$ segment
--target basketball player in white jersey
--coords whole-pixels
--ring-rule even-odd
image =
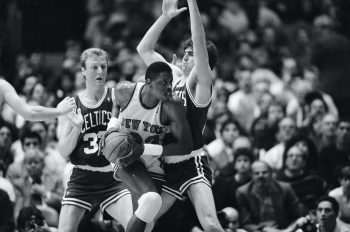
[[[15,111],[22,116],[25,120],[36,121],[42,121],[52,119],[64,115],[73,110],[75,106],[75,102],[73,98],[68,97],[64,99],[60,102],[56,108],[49,108],[41,106],[36,106],[28,105],[22,98],[17,95],[16,91],[10,83],[3,79],[0,79],[0,112],[1,112],[3,104],[7,104]]]
[[[209,167],[207,158],[203,149],[204,142],[202,133],[206,122],[208,109],[211,103],[212,87],[212,79],[211,70],[215,65],[217,57],[217,52],[214,44],[206,40],[204,30],[196,0],[187,0],[190,16],[191,38],[184,43],[184,55],[182,60],[181,69],[174,65],[170,64],[174,73],[179,75],[179,79],[174,83],[173,90],[183,101],[183,103],[186,108],[186,118],[190,126],[193,140],[193,149],[188,155],[182,156],[164,157],[165,163],[163,167],[167,177],[167,192],[162,194],[163,206],[159,214],[160,215],[167,211],[174,202],[176,195],[170,194],[165,194],[176,191],[181,194],[187,193],[194,206],[197,215],[202,226],[205,231],[219,232],[223,231],[216,214],[216,211],[211,186],[211,172]],[[177,15],[186,10],[186,8],[178,9],[178,0],[163,0],[162,14],[146,33],[136,49],[147,66],[156,61],[167,62],[160,54],[155,51],[155,47],[161,33],[169,22]]]
[[[131,195],[125,185],[113,178],[113,171],[109,161],[103,156],[98,154],[99,148],[98,144],[100,139],[107,129],[107,125],[112,115],[113,105],[115,100],[114,89],[107,88],[105,85],[107,74],[107,68],[108,64],[106,51],[98,48],[91,48],[84,51],[81,56],[81,70],[86,82],[86,88],[74,97],[77,107],[77,111],[69,113],[66,117],[60,117],[60,125],[62,125],[58,148],[60,153],[64,158],[68,158],[74,166],[71,172],[63,198],[59,221],[58,232],[68,232],[77,231],[79,223],[86,211],[90,211],[94,204],[98,204],[100,206],[102,213],[106,212],[118,221],[126,228],[133,212]]]
[[[164,156],[183,155],[189,153],[192,149],[192,138],[189,126],[186,120],[184,107],[179,99],[175,100],[172,94],[172,85],[173,79],[172,70],[169,65],[163,62],[155,62],[147,68],[145,76],[146,83],[134,83],[126,82],[119,84],[116,90],[116,101],[119,112],[118,120],[120,123],[118,126],[118,131],[127,132],[133,135],[135,139],[129,141],[134,146],[133,155],[135,155],[135,161],[126,166],[120,165],[120,161],[114,162],[115,157],[110,157],[110,161],[116,163],[115,173],[116,178],[120,179],[131,189],[139,195],[138,206],[126,230],[128,232],[134,231],[143,232],[147,223],[152,222],[157,214],[162,204],[161,197],[157,188],[152,179],[151,174],[157,174],[162,177],[163,171],[160,167],[159,157]],[[166,144],[162,144],[162,140],[167,133],[171,133],[173,140]],[[120,154],[114,153],[116,157],[120,157]],[[147,170],[148,167],[154,167],[154,169]],[[142,155],[142,159],[138,158]]]

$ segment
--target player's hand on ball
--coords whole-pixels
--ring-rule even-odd
[[[164,16],[171,18],[175,17],[186,10],[188,9],[185,7],[181,7],[183,8],[178,9],[178,0],[163,0],[162,11]]]
[[[72,126],[77,128],[81,129],[82,125],[84,121],[83,117],[81,113],[81,109],[79,107],[76,112],[75,110],[74,110],[69,113],[68,114],[67,116]]]
[[[124,157],[120,158],[119,161],[118,160],[120,166],[127,166],[129,165],[139,158],[143,153],[144,149],[144,145],[136,141],[136,140],[131,134],[126,140],[126,144],[127,142],[130,146],[130,150],[129,154]]]

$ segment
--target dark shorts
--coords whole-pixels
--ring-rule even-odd
[[[203,183],[211,187],[212,185],[212,173],[209,167],[208,158],[205,156],[196,156],[182,162],[174,163],[164,163],[163,167],[166,174],[166,181],[164,187],[163,185],[163,190],[168,193],[180,199],[181,199],[183,195],[189,187],[193,184],[199,183]],[[176,193],[176,196],[171,193]]]
[[[106,207],[115,202],[122,197],[130,193],[125,185],[118,181],[113,178],[113,172],[102,172],[85,170],[78,168],[74,167],[71,174],[69,181],[62,200],[62,205],[75,205],[86,209],[90,211],[94,204],[99,204],[103,213]]]

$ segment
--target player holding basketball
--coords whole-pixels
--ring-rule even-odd
[[[207,117],[208,108],[211,102],[212,84],[212,79],[211,70],[215,65],[217,57],[217,52],[213,43],[206,41],[204,30],[201,19],[196,0],[187,0],[190,15],[191,33],[191,39],[185,42],[184,51],[184,56],[182,60],[182,69],[170,64],[174,73],[180,73],[181,77],[174,85],[173,90],[182,100],[187,109],[186,116],[190,126],[193,140],[193,150],[189,155],[164,158],[165,163],[164,170],[168,178],[167,179],[169,190],[175,190],[182,194],[187,192],[194,206],[200,222],[205,231],[223,231],[217,218],[216,211],[211,188],[211,172],[208,165],[208,161],[202,148],[204,144],[202,134]],[[161,33],[172,18],[183,12],[186,8],[177,9],[178,0],[163,0],[163,4],[162,9],[163,13],[152,26],[145,35],[137,48],[139,54],[147,65],[157,61],[167,62],[160,54],[155,51],[156,43]],[[162,194],[163,200],[163,205],[159,215],[163,214],[175,202],[175,198],[167,194]]]
[[[21,115],[25,120],[36,121],[42,121],[52,119],[64,115],[73,110],[75,106],[75,102],[73,98],[68,97],[64,99],[60,102],[56,108],[49,108],[41,106],[36,106],[28,105],[22,98],[17,95],[16,91],[11,84],[4,80],[0,78],[0,111],[1,111],[3,104],[6,103],[15,111]]]
[[[116,164],[116,178],[120,179],[131,189],[137,193],[140,197],[138,201],[138,207],[131,220],[126,231],[144,231],[146,224],[152,222],[157,214],[162,205],[162,201],[157,189],[150,175],[157,173],[159,178],[164,172],[160,167],[159,156],[164,156],[183,155],[189,153],[192,149],[192,142],[189,125],[186,121],[185,110],[181,101],[174,99],[172,93],[172,85],[173,79],[172,70],[169,65],[163,62],[155,62],[147,68],[145,76],[146,83],[133,83],[127,82],[119,84],[116,90],[116,102],[120,113],[118,119],[121,122],[117,131],[129,132],[135,139],[127,139],[132,148],[131,155],[131,161],[129,158],[124,164],[125,158],[117,152],[110,154],[105,152],[114,150],[112,143],[108,143],[112,132],[107,131],[103,154],[112,162]],[[175,139],[165,145],[161,145],[162,140],[166,133],[170,133]],[[153,173],[148,172],[147,167],[156,162],[155,169],[148,170]],[[142,154],[142,160],[138,159]]]
[[[107,53],[101,49],[95,48],[91,48],[84,51],[81,56],[81,70],[86,82],[86,89],[75,96],[77,111],[69,113],[67,116],[60,119],[60,125],[62,125],[61,133],[59,141],[59,150],[62,156],[68,157],[74,166],[63,198],[58,227],[58,232],[76,231],[80,221],[87,210],[91,210],[93,204],[98,203],[103,212],[108,212],[111,216],[117,220],[126,228],[133,212],[131,194],[123,184],[113,178],[113,171],[109,161],[103,156],[97,156],[100,137],[105,133],[107,126],[112,114],[113,103],[115,99],[113,90],[106,87],[105,84],[107,73]]]

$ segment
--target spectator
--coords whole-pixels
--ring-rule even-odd
[[[341,166],[349,163],[350,151],[350,121],[347,119],[340,119],[336,132],[336,143],[322,149],[320,153],[319,160],[319,164],[318,168],[320,173],[327,182],[329,188],[334,188],[337,184],[337,171],[339,171]]]
[[[252,165],[252,175],[253,173],[252,181],[238,188],[237,193],[237,199],[238,207],[241,217],[240,219],[243,227],[249,231],[269,231],[269,229],[282,229],[286,228],[296,219],[301,216],[303,212],[303,208],[297,197],[292,189],[288,184],[277,182],[272,176],[272,170],[268,165],[268,164],[262,161],[255,161]]]
[[[10,149],[13,141],[13,129],[12,125],[6,122],[1,122],[0,120],[0,163],[4,165],[5,169],[4,175],[5,174],[8,167],[13,161],[13,155]]]
[[[50,228],[47,224],[40,210],[39,210],[34,206],[29,206],[27,207],[22,207],[20,211],[17,220],[17,226],[18,232],[30,232],[34,231],[49,232],[53,232],[58,231],[54,228]]]
[[[238,123],[231,119],[229,119],[224,122],[223,123],[220,130],[220,134],[221,136],[207,145],[206,146],[206,150],[208,154],[213,160],[216,166],[216,170],[217,168],[219,171],[224,168],[227,164],[232,163],[233,159],[233,151],[232,147],[235,140],[241,133],[241,131],[240,127]]]
[[[312,153],[307,145],[305,140],[299,139],[292,142],[294,143],[287,144],[284,154],[283,153],[284,159],[283,168],[277,173],[276,178],[277,180],[289,183],[299,199],[301,203],[303,203],[307,210],[311,210],[316,208],[315,201],[320,197],[325,194],[325,182],[320,176],[313,172],[309,171],[308,161],[313,161],[310,159],[311,153]]]
[[[231,207],[227,207],[218,212],[218,217],[223,228],[224,228],[225,232],[245,232],[247,231],[238,227],[240,227],[239,220],[239,214],[237,210],[235,208]]]
[[[325,196],[317,200],[316,205],[317,205],[316,214],[316,221],[314,221],[308,216],[300,218],[296,221],[296,223],[291,227],[291,231],[301,231],[305,232],[311,230],[306,229],[311,227],[307,225],[311,225],[313,229],[311,231],[330,232],[344,232],[349,231],[345,226],[337,222],[337,217],[339,210],[339,204],[333,197]]]
[[[285,146],[288,141],[289,141],[296,135],[297,131],[296,125],[294,120],[293,119],[289,117],[284,117],[286,118],[281,119],[278,125],[278,130],[276,134],[276,137],[279,142],[279,143],[266,152],[265,156],[260,157],[260,159],[268,163],[270,167],[274,170],[279,170],[282,168],[283,164],[283,154],[285,150]]]
[[[350,166],[348,165],[342,168],[340,172],[340,175],[338,179],[340,183],[341,186],[334,189],[329,192],[329,196],[334,197],[337,201],[338,202],[340,207],[339,211],[339,215],[338,217],[340,221],[341,222],[345,224],[349,229],[350,227],[350,207],[349,203],[350,197]]]

